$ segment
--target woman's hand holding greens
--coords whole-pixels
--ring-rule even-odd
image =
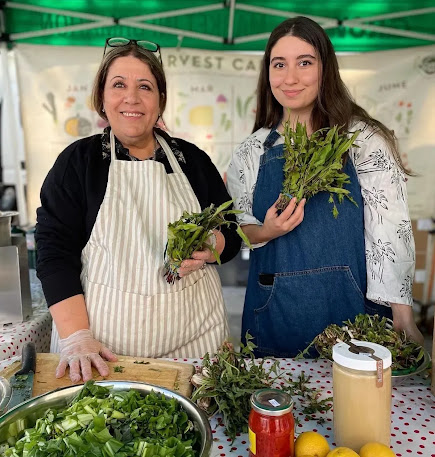
[[[424,345],[424,338],[417,326],[414,319],[412,306],[407,305],[403,304],[391,303],[391,305],[393,316],[393,325],[395,330],[399,332],[404,329],[408,338],[422,346]]]
[[[198,250],[193,252],[191,258],[183,261],[178,271],[179,276],[184,277],[193,272],[204,267],[208,263],[213,263],[217,261],[213,253],[210,249],[205,248],[204,250]],[[219,255],[223,252],[225,245],[225,238],[222,233],[218,230],[213,230],[212,233],[207,241],[207,243],[212,245],[215,248]]]
[[[288,233],[293,230],[303,221],[304,215],[304,208],[306,200],[303,198],[299,204],[296,203],[296,198],[293,198],[288,205],[283,211],[279,211],[276,205],[277,205],[281,198],[281,194],[274,204],[270,207],[266,213],[263,225],[246,225],[242,227],[244,232],[252,244],[264,243]]]

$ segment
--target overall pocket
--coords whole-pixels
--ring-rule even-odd
[[[260,306],[254,309],[255,322],[257,338],[255,342],[259,347],[259,351],[265,355],[274,355],[282,357],[294,357],[310,343],[318,333],[322,332],[329,324],[334,323],[340,324],[344,320],[353,318],[359,313],[364,312],[364,296],[353,276],[349,266],[332,266],[323,268],[276,274],[272,286],[259,285],[260,293],[270,292],[266,301],[261,306],[261,300],[257,302]]]

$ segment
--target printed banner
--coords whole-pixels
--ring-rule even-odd
[[[90,105],[92,83],[103,53],[99,47],[62,47],[27,45],[20,44],[15,49],[18,64],[23,126],[25,130],[29,218],[34,222],[39,201],[39,193],[43,180],[58,155],[67,145],[80,138],[100,132],[105,125]],[[255,92],[262,55],[217,52],[192,49],[164,49],[162,58],[168,82],[168,101],[164,119],[170,134],[192,142],[208,153],[219,170],[224,175],[235,147],[251,132],[255,116]],[[408,181],[412,218],[426,218],[435,214],[435,193],[433,183],[435,172],[433,126],[434,108],[430,101],[435,99],[435,46],[404,50],[344,56],[339,57],[342,76],[358,103],[396,132],[404,160],[419,176]]]
[[[399,149],[404,163],[417,176],[409,177],[407,184],[410,210],[412,219],[435,217],[435,139],[433,134],[435,125],[435,46],[422,47],[346,56],[340,56],[339,60],[342,76],[357,102],[373,116],[395,132],[399,142]]]

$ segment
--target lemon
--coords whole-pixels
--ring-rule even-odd
[[[295,442],[295,457],[301,457],[305,456],[314,457],[326,457],[329,451],[329,445],[326,439],[320,434],[312,431],[307,431],[309,432],[304,432],[299,435]]]
[[[387,446],[383,444],[376,442],[372,442],[364,444],[360,450],[360,457],[396,457],[395,453]]]
[[[329,452],[326,457],[359,457],[357,453],[351,449],[346,447],[338,447]]]

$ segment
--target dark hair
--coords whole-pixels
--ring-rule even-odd
[[[300,16],[285,20],[272,31],[266,46],[257,87],[257,104],[256,117],[253,132],[263,127],[271,128],[277,125],[282,119],[283,108],[273,95],[271,89],[269,79],[269,71],[271,50],[282,37],[293,36],[301,39],[313,46],[321,63],[321,70],[319,90],[311,115],[311,123],[314,131],[324,127],[341,126],[343,130],[347,131],[351,122],[355,120],[362,120],[379,132],[384,138],[389,146],[396,161],[401,170],[407,174],[412,174],[404,166],[399,155],[396,138],[393,132],[380,122],[370,116],[363,108],[356,104],[340,76],[337,58],[332,44],[328,36],[321,26],[307,17]]]
[[[132,56],[147,64],[156,80],[160,97],[159,105],[160,109],[160,116],[162,116],[166,106],[167,95],[166,78],[162,65],[155,54],[138,46],[133,43],[124,46],[109,48],[104,57],[100,65],[95,78],[92,91],[92,102],[95,109],[100,116],[107,121],[107,117],[103,109],[104,95],[104,87],[106,82],[108,71],[112,64],[117,58],[127,56]]]

